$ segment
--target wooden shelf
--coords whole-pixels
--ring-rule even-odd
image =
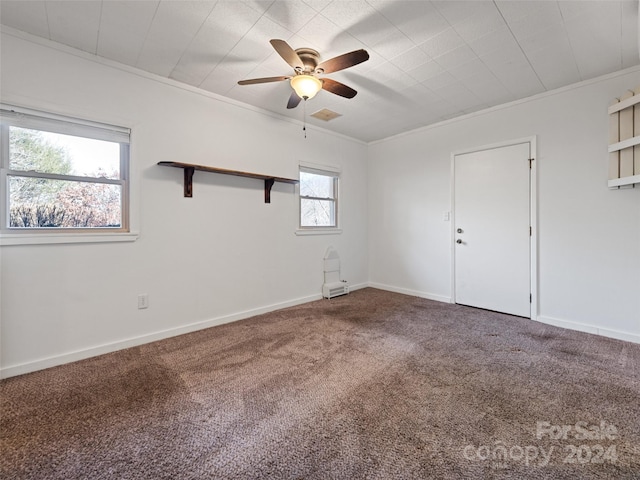
[[[264,180],[265,203],[270,203],[270,195],[272,186],[276,182],[295,184],[299,183],[300,180],[239,171],[186,163],[163,161],[157,165],[184,169],[184,197],[193,197],[193,175],[196,170],[212,173],[238,176]]]
[[[610,114],[612,114],[633,106],[640,103],[640,94],[636,94],[620,102],[617,102],[609,107],[608,112]]]
[[[608,187],[613,188],[618,188],[640,184],[640,85],[634,89],[624,92],[619,98],[613,99],[612,103],[608,110],[609,116],[609,174]]]
[[[613,188],[625,186],[629,185],[640,184],[640,174],[638,175],[609,180],[608,185],[609,188]]]

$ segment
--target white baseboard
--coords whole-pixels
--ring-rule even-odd
[[[542,316],[538,316],[535,320],[539,322],[572,330],[584,332],[634,343],[640,343],[640,334],[631,333],[578,322],[563,320],[551,317]],[[451,298],[446,296],[417,291],[374,282],[369,282],[368,286],[371,287],[389,291],[428,299],[448,303],[452,303]]]
[[[373,282],[369,282],[368,285],[370,287],[393,292],[427,299],[447,303],[451,303],[451,298],[446,296],[425,292],[402,288],[384,284]]]
[[[640,343],[640,335],[601,327],[583,323],[564,320],[551,317],[539,316],[535,319],[539,322],[568,329],[589,333],[602,336],[636,343]]]
[[[369,283],[365,283],[367,282],[353,285],[349,285],[349,291],[352,292],[356,290],[357,290],[369,287],[370,286]]]
[[[17,365],[7,366],[0,369],[0,378],[7,378],[40,370],[120,350],[141,345],[175,336],[248,318],[265,313],[322,299],[321,293],[292,300],[232,314],[144,335],[41,359]],[[542,323],[560,327],[594,334],[640,344],[640,335],[636,334],[609,329],[587,324],[563,320],[550,317],[538,316],[536,320]],[[350,291],[370,287],[446,303],[451,303],[450,297],[372,282],[350,285]]]
[[[244,319],[265,313],[322,299],[322,294],[318,294],[299,298],[292,300],[245,311],[156,332],[123,340],[100,345],[37,360],[17,365],[7,366],[0,369],[0,378],[7,378],[48,368],[128,348],[137,346],[203,329]],[[367,284],[359,284],[349,288],[354,289],[365,288]]]

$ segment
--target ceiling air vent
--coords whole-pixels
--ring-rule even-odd
[[[327,122],[341,116],[342,115],[338,113],[327,109],[322,109],[318,111],[310,115],[310,116]]]

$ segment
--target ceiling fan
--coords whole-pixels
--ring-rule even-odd
[[[294,91],[292,93],[287,104],[288,109],[295,108],[301,100],[313,98],[319,90],[323,89],[331,93],[347,98],[353,98],[358,92],[345,84],[328,78],[319,78],[318,75],[336,72],[356,65],[370,59],[367,51],[363,49],[357,50],[320,62],[320,56],[317,51],[309,48],[300,48],[295,50],[283,40],[273,39],[269,41],[276,51],[294,70],[293,75],[242,80],[237,83],[241,85],[247,85],[282,81],[289,80]]]

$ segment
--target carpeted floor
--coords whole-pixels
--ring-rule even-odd
[[[5,479],[410,479],[585,479],[640,478],[640,345],[550,327],[521,318],[366,288],[343,297],[308,304],[0,382],[1,407],[0,478]]]

